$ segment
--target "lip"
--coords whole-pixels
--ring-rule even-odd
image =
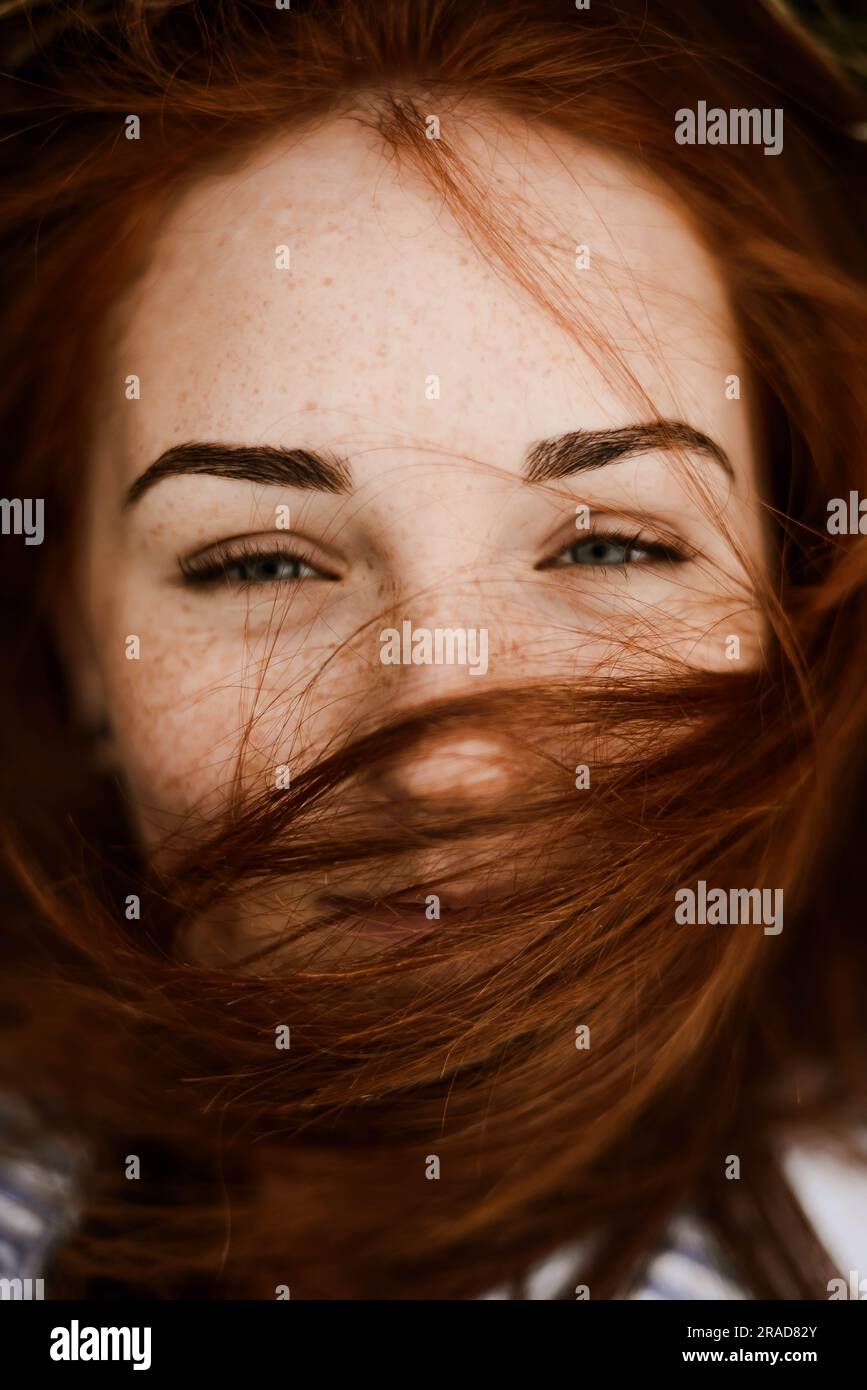
[[[390,938],[422,935],[432,930],[437,923],[426,916],[426,905],[424,901],[397,896],[391,897],[370,898],[331,894],[322,900],[330,911],[338,911],[352,920],[355,927],[366,934]]]
[[[416,899],[397,894],[371,897],[337,894],[324,895],[320,900],[327,911],[335,911],[353,920],[356,927],[368,934],[385,937],[421,936],[432,931],[443,918],[453,918],[484,901],[487,895],[465,891],[451,891],[441,895],[439,918],[432,919],[427,916],[428,905],[426,899]]]

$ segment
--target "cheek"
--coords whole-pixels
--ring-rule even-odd
[[[244,640],[233,623],[231,634],[214,634],[186,618],[166,616],[157,609],[148,618],[139,605],[137,625],[117,623],[101,643],[108,710],[122,770],[144,838],[151,844],[177,827],[180,818],[215,815],[223,807],[240,771],[242,789],[251,793],[274,785],[280,767],[296,770],[347,718],[347,701],[357,705],[358,688],[341,662],[323,664],[320,652],[314,661],[297,638]]]
[[[231,773],[228,759],[231,742],[237,742],[238,700],[225,683],[225,673],[213,656],[192,644],[173,641],[170,630],[151,635],[141,623],[139,655],[126,656],[130,639],[123,641],[118,655],[116,640],[106,670],[108,710],[121,767],[141,823],[157,836],[170,830],[179,817],[199,810],[210,811]]]
[[[227,619],[228,633],[213,625],[207,629],[189,612],[167,616],[163,604],[155,603],[148,614],[139,602],[136,625],[115,621],[101,642],[109,713],[122,770],[146,841],[152,843],[177,827],[179,819],[218,813],[234,787],[252,793],[275,786],[283,768],[293,774],[315,757],[332,737],[361,718],[383,716],[405,681],[393,680],[377,660],[373,635],[368,642],[371,660],[360,663],[351,645],[323,652],[316,643],[299,641],[298,634],[242,636],[236,614]],[[621,582],[599,581],[604,590],[593,605],[546,592],[529,595],[526,586],[515,599],[520,615],[500,598],[492,624],[492,670],[515,678],[527,673],[574,676],[598,666],[606,669],[636,655],[627,629],[653,621],[656,655],[718,670],[755,659],[759,634],[741,607],[725,600],[709,601],[680,613],[669,592],[666,604],[646,603],[627,607],[629,622],[611,612],[624,605]],[[425,694],[429,671],[413,667],[396,675],[409,676],[418,696]],[[602,607],[592,616],[575,609]],[[612,626],[620,630],[620,641],[612,641]],[[648,652],[636,664],[647,669]],[[575,628],[584,629],[576,643]]]
[[[767,635],[765,622],[760,612],[747,601],[718,595],[695,609],[678,613],[675,605],[672,609],[669,641],[660,648],[660,655],[671,664],[682,663],[694,670],[713,672],[756,670],[761,664]]]

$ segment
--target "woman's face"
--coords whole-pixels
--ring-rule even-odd
[[[748,413],[749,383],[718,273],[684,216],[636,170],[555,134],[530,133],[518,121],[443,117],[442,134],[469,158],[486,208],[505,217],[510,254],[558,280],[562,310],[584,323],[575,340],[520,284],[512,268],[491,266],[428,182],[404,160],[399,168],[373,133],[348,118],[268,144],[241,171],[204,177],[177,200],[162,228],[149,270],[121,307],[99,391],[80,590],[86,638],[77,674],[103,706],[144,842],[151,847],[180,824],[220,809],[245,746],[244,785],[251,791],[281,784],[336,741],[434,696],[554,675],[574,681],[677,664],[732,670],[758,659],[758,630],[744,564],[762,565],[763,541]],[[390,771],[378,794],[397,800],[450,792],[487,796],[506,776],[497,729],[432,737]],[[651,432],[652,406],[674,429]]]

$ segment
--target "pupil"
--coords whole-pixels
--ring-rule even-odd
[[[573,553],[579,563],[624,563],[627,557],[626,547],[615,542],[602,539],[598,539],[593,541],[582,543],[575,547]]]
[[[265,583],[294,577],[294,561],[281,557],[270,558],[252,559],[245,561],[237,561],[226,569],[227,576],[236,581],[251,583]]]

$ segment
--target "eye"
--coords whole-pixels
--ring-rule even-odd
[[[185,583],[202,587],[224,584],[235,587],[260,586],[294,583],[311,579],[334,580],[335,576],[327,573],[315,565],[310,557],[300,552],[234,542],[227,542],[186,558],[179,558],[178,564]]]
[[[279,555],[275,554],[267,555],[263,555],[232,561],[222,567],[223,576],[230,582],[261,584],[275,582],[296,581],[302,578],[316,576],[316,570],[299,556]]]
[[[674,545],[642,539],[641,532],[632,535],[591,531],[586,536],[570,545],[551,559],[542,563],[538,568],[544,569],[580,566],[595,568],[609,568],[660,563],[683,563],[690,557]]]

